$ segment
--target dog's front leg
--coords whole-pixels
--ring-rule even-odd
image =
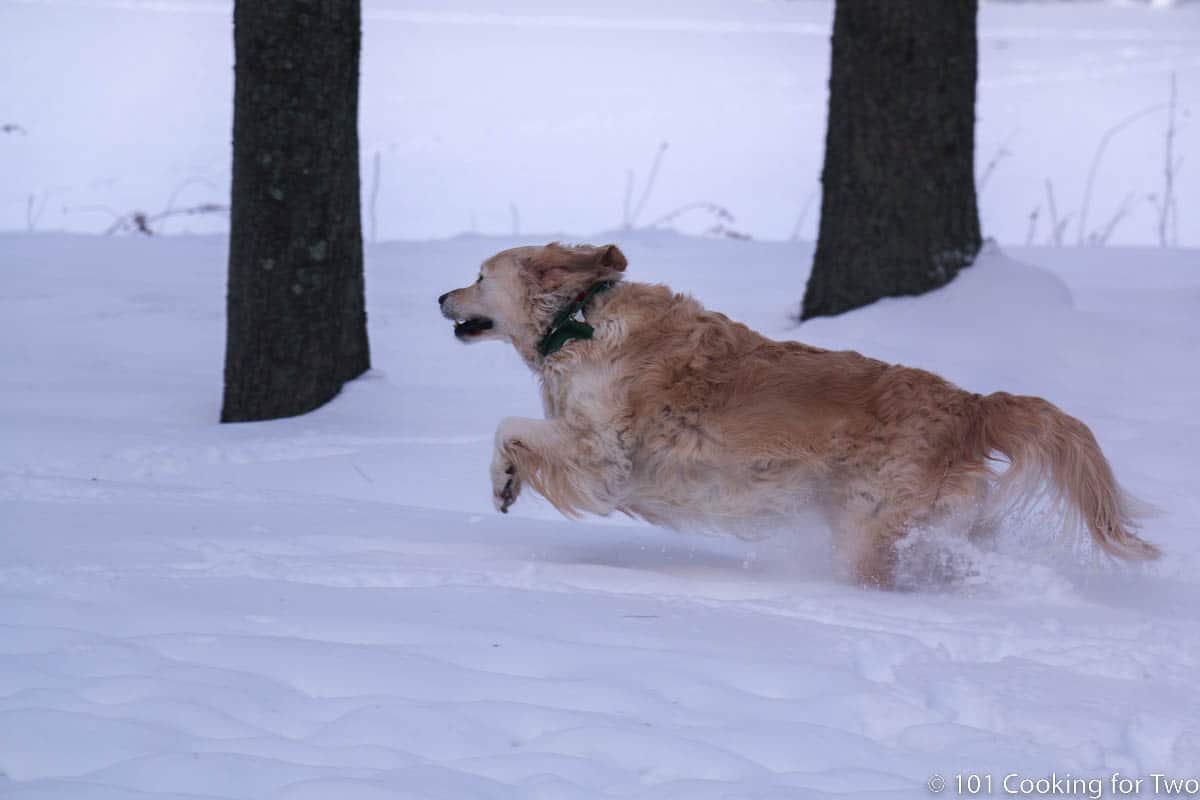
[[[520,494],[523,474],[528,474],[532,454],[534,450],[540,451],[553,444],[554,432],[547,421],[528,418],[510,417],[502,419],[495,433],[494,450],[490,473],[494,507],[504,514]]]
[[[521,491],[523,483],[527,483],[565,514],[576,515],[582,512],[606,514],[614,507],[614,491],[628,471],[620,466],[625,461],[607,445],[602,435],[586,430],[574,430],[561,419],[543,420],[511,417],[503,419],[496,431],[494,455],[490,471],[494,506],[505,514]]]
[[[495,445],[490,470],[490,474],[494,508],[503,513],[507,513],[508,508],[514,503],[521,490],[521,481],[518,475],[513,452],[513,445],[505,443],[503,421],[495,436]],[[506,422],[513,418],[505,418]]]

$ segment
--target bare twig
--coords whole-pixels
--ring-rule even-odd
[[[1029,223],[1026,234],[1025,242],[1025,246],[1029,246],[1033,244],[1035,238],[1039,215],[1041,209],[1040,205],[1033,208],[1028,217]]]
[[[726,208],[714,203],[702,201],[682,205],[661,216],[645,227],[654,228],[667,224],[688,213],[698,211],[711,215],[714,219],[714,224],[704,231],[710,235],[721,236],[741,240],[750,240],[750,235],[732,228],[727,224],[735,221],[733,214]]]
[[[741,241],[749,241],[752,237],[747,233],[730,228],[723,224],[719,223],[712,226],[705,231],[708,235],[719,236]]]
[[[794,242],[799,240],[802,228],[812,205],[818,195],[820,187],[818,186],[812,189],[806,198],[799,216],[791,233],[790,240]]]
[[[1067,227],[1073,214],[1067,214],[1061,219],[1059,225],[1053,230],[1053,236],[1056,246],[1061,246],[1066,232]]]
[[[1104,246],[1119,223],[1127,216],[1135,193],[1131,191],[1124,198],[1108,222],[1102,230],[1094,231],[1088,235],[1088,245]]]
[[[1059,219],[1052,182],[1046,178],[1045,185],[1051,226],[1049,242],[1056,246],[1062,246],[1063,239],[1066,228],[1073,214],[1068,214]]]
[[[734,221],[733,215],[725,208],[717,204],[704,201],[700,201],[682,205],[666,213],[648,224],[646,228],[655,228],[669,223],[686,213],[699,210],[707,212],[720,221]]]
[[[1171,238],[1173,247],[1178,247],[1178,204],[1176,201],[1172,206],[1171,220],[1172,228]],[[1183,160],[1181,156],[1176,162],[1176,174],[1178,172]]]
[[[151,236],[161,232],[155,230],[154,225],[168,219],[179,216],[208,214],[228,212],[228,206],[214,203],[203,203],[192,206],[179,208],[167,208],[160,212],[153,214],[138,210],[122,214],[105,205],[63,206],[63,213],[104,213],[110,216],[113,221],[103,232],[104,236],[122,232],[133,232]]]
[[[20,125],[15,123],[5,123],[0,125],[0,133],[9,134],[15,134],[26,135],[27,131]]]
[[[1174,179],[1177,163],[1173,155],[1173,149],[1175,134],[1176,92],[1176,74],[1172,72],[1170,78],[1170,91],[1168,105],[1168,120],[1165,136],[1164,181],[1162,200],[1159,211],[1158,232],[1160,246],[1165,248],[1169,245],[1168,234],[1168,222],[1174,214],[1175,199],[1174,194]]]
[[[1090,165],[1081,204],[1077,233],[1077,243],[1083,245],[1095,176],[1108,144],[1116,134],[1133,123],[1165,107],[1165,104],[1157,104],[1142,109],[1126,117],[1110,128],[1104,133],[1097,147]]]
[[[977,182],[977,195],[981,195],[996,167],[1003,159],[1012,155],[1012,153],[1008,146],[1018,133],[1015,129],[1001,144],[986,165],[984,170]]]
[[[118,217],[104,233],[110,235],[120,232],[133,232],[148,236],[152,236],[160,232],[155,230],[154,225],[177,216],[219,213],[228,211],[228,206],[214,203],[204,203],[193,206],[181,208],[170,208],[156,214],[151,214],[141,211],[135,211]]]
[[[216,190],[216,184],[209,179],[202,176],[191,176],[177,185],[169,196],[163,211],[153,218],[160,218],[164,220],[170,217],[188,213],[194,213],[181,208],[176,204],[180,195],[188,188],[195,185],[202,185],[212,190]],[[156,233],[162,233],[161,227]],[[152,235],[152,232],[145,235]]]
[[[211,180],[201,176],[192,176],[177,185],[168,198],[164,210],[172,209],[176,207],[176,202],[180,194],[187,188],[193,185],[202,185],[215,190],[216,186]]]
[[[125,231],[138,232],[148,236],[154,235],[153,230],[149,227],[149,223],[145,212],[136,211],[120,217],[107,229],[104,232],[105,235],[111,235],[115,233]]]
[[[703,201],[699,201],[682,205],[671,210],[650,222],[644,228],[651,229],[668,224],[684,214],[695,211],[700,211],[710,214],[714,219],[714,224],[705,232],[711,235],[718,235],[738,239],[750,239],[749,235],[731,228],[725,223],[735,221],[732,213],[719,204]],[[631,208],[634,185],[634,174],[632,170],[626,171],[626,179],[622,226],[626,231],[638,228],[637,223],[643,212],[652,193],[665,153],[669,146],[669,142],[661,141],[658,147],[637,203]]]
[[[150,222],[156,221],[172,217],[186,215],[196,215],[218,213],[223,213],[229,210],[227,205],[215,203],[202,203],[188,207],[169,209],[149,217]]]
[[[629,227],[635,226],[652,192],[663,158],[668,147],[668,142],[662,141],[659,145],[654,157],[653,161],[640,197],[629,220]]]
[[[1050,218],[1051,232],[1049,241],[1056,246],[1061,246],[1061,233],[1062,227],[1059,221],[1052,183],[1049,179],[1045,179],[1045,187]]]
[[[29,233],[34,231],[45,209],[50,195],[50,191],[44,189],[39,195],[31,194],[27,195],[26,212],[26,228]]]

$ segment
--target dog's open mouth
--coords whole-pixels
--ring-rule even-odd
[[[457,338],[468,338],[473,337],[493,328],[494,324],[491,319],[484,317],[471,317],[464,320],[457,321],[454,328],[454,333]]]

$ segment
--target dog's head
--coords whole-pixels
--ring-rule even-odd
[[[508,340],[524,353],[534,348],[556,315],[595,283],[619,280],[627,264],[625,256],[615,245],[599,246],[568,246],[552,243],[545,246],[518,247],[498,253],[483,263],[478,277],[472,285],[448,292],[437,299],[444,317],[455,321],[454,332],[459,341],[472,342],[487,339]]]

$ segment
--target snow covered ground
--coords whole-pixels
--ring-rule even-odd
[[[928,776],[968,774],[1014,775],[1101,779],[1108,798],[1112,772],[1151,780],[1150,773],[1200,778],[1200,378],[1195,367],[1200,341],[1200,255],[1194,250],[992,250],[944,290],[794,327],[787,316],[801,295],[810,246],[639,235],[622,237],[633,279],[666,281],[769,333],[931,368],[976,391],[1041,393],[1091,424],[1127,487],[1164,511],[1144,530],[1168,555],[1148,568],[1113,567],[1069,546],[1054,546],[1045,520],[1017,522],[989,549],[921,550],[912,561],[950,556],[954,568],[899,594],[859,590],[831,577],[824,531],[798,528],[755,543],[679,535],[622,521],[567,522],[527,493],[507,517],[492,512],[486,474],[493,425],[503,414],[538,413],[535,386],[514,355],[498,345],[461,347],[435,309],[436,294],[470,280],[480,259],[513,240],[485,236],[369,248],[368,300],[375,369],[327,407],[299,419],[218,426],[226,242],[221,237],[107,238],[61,235],[0,237],[0,790],[4,798],[647,798],[926,797]]]
[[[505,234],[520,231],[597,231],[620,224],[627,170],[636,171],[635,203],[660,141],[671,144],[638,224],[647,224],[685,203],[708,201],[726,206],[736,217],[733,227],[761,239],[813,238],[819,216],[818,179],[823,154],[832,8],[831,0],[365,0],[360,123],[365,191],[370,192],[373,157],[380,154],[377,239],[445,237],[464,231]],[[0,229],[26,229],[30,195],[36,230],[103,231],[116,213],[162,210],[177,189],[177,205],[227,201],[229,177],[233,58],[229,0],[5,0],[0,3],[0,124],[21,124],[27,133],[0,136]],[[1129,210],[1113,231],[1114,244],[1157,244],[1156,216],[1148,195],[1162,193],[1168,76],[1177,73],[1179,98],[1175,152],[1185,160],[1177,178],[1180,245],[1200,247],[1200,2],[1155,9],[1147,2],[983,2],[980,14],[977,157],[983,232],[1003,243],[1025,243],[1031,211],[1039,211],[1034,241],[1044,244],[1050,232],[1046,180],[1051,182],[1068,243],[1077,242],[1088,173],[1105,133],[1133,114],[1147,112],[1113,135],[1099,162],[1083,234],[1104,228],[1127,201]],[[167,231],[224,231],[223,216],[171,219]],[[681,230],[702,231],[713,219],[697,212],[674,222]]]

